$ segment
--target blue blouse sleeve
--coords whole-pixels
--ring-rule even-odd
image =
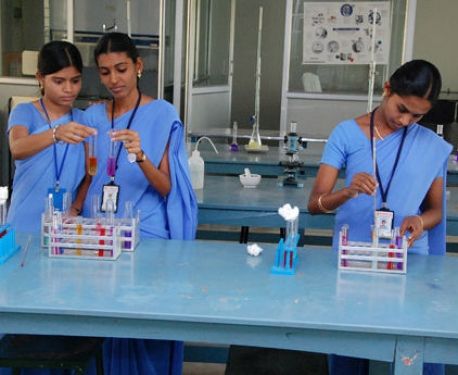
[[[33,104],[29,103],[21,103],[16,106],[11,112],[9,116],[7,132],[9,132],[12,127],[19,125],[24,126],[28,129],[30,133],[34,125],[34,115],[33,110],[34,112]]]
[[[328,139],[323,152],[321,163],[329,165],[338,169],[344,167],[346,159],[346,146],[345,148],[346,140],[346,136],[343,122],[335,127]]]

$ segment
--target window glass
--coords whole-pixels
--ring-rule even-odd
[[[2,76],[15,77],[24,77],[23,70],[23,66],[27,66],[27,60],[25,60],[23,65],[22,57],[23,51],[37,51],[43,45],[45,30],[45,5],[43,0],[2,0],[0,4],[1,38],[0,42],[1,56],[1,60],[0,64]]]
[[[231,10],[230,6],[231,0],[202,0],[198,3],[197,12],[197,16],[195,52],[193,83],[193,87],[203,87],[219,85],[224,85],[228,84],[229,64],[230,23],[230,18]]]

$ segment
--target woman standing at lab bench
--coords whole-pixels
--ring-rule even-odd
[[[98,129],[97,155],[100,167],[90,186],[84,208],[86,214],[91,213],[91,206],[98,195],[102,209],[109,209],[112,205],[106,205],[109,196],[119,216],[124,216],[125,201],[132,201],[134,213],[140,209],[140,230],[143,238],[194,239],[197,222],[197,204],[188,173],[187,158],[183,134],[183,126],[173,106],[164,100],[155,100],[139,91],[138,82],[143,72],[143,63],[133,42],[125,33],[110,33],[104,35],[97,44],[94,54],[101,81],[113,96],[111,101],[94,105],[85,111],[85,122]],[[105,364],[109,374],[181,374],[183,351],[183,343],[174,341],[110,339],[105,347]]]
[[[370,225],[374,223],[374,217],[386,218],[392,217],[389,227],[400,227],[401,234],[408,234],[409,253],[444,255],[445,251],[445,184],[448,157],[453,147],[433,132],[417,123],[430,109],[439,96],[441,88],[441,75],[433,64],[423,60],[413,60],[399,67],[385,84],[382,103],[371,112],[341,123],[333,130],[325,147],[317,177],[307,206],[312,213],[322,213],[337,209],[334,232],[333,245],[337,249],[339,232],[343,224],[349,225],[349,238],[354,241],[370,241],[371,233]],[[330,361],[331,374],[368,374],[368,361],[335,356]],[[334,190],[339,171],[344,165],[346,169],[345,188]],[[424,374],[443,374],[444,369],[442,365],[425,364]],[[377,168],[374,176],[374,161]],[[377,149],[374,154],[374,141]]]
[[[19,232],[39,233],[41,216],[44,210],[46,197],[52,192],[56,204],[61,207],[65,192],[70,193],[74,199],[72,209],[74,214],[78,214],[82,207],[84,197],[82,193],[76,197],[76,192],[85,175],[85,158],[83,140],[95,133],[94,129],[81,124],[82,111],[71,108],[81,89],[83,64],[79,51],[73,44],[63,41],[53,41],[44,45],[39,53],[36,77],[40,86],[42,97],[38,100],[28,103],[18,104],[11,112],[8,123],[9,142],[11,153],[15,161],[15,168],[12,199],[7,221]]]

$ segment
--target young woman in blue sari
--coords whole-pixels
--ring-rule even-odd
[[[78,214],[83,204],[84,191],[77,195],[77,190],[85,176],[85,158],[83,141],[95,132],[93,128],[82,125],[82,110],[71,108],[81,89],[83,64],[79,51],[73,44],[63,41],[53,41],[44,45],[39,53],[36,77],[40,86],[42,97],[38,100],[28,103],[18,104],[11,112],[8,123],[9,144],[11,153],[15,161],[15,169],[12,198],[7,221],[18,231],[38,234],[40,230],[41,215],[45,207],[45,200],[50,190],[62,199],[62,192],[71,193],[74,200],[72,207],[74,214]]]
[[[99,164],[98,172],[93,178],[84,207],[84,214],[89,215],[94,201],[107,202],[105,194],[112,193],[112,203],[117,209],[117,216],[124,216],[125,201],[131,201],[134,213],[140,210],[140,230],[142,238],[194,239],[197,223],[197,205],[188,172],[183,126],[173,106],[164,100],[156,100],[142,93],[137,85],[143,71],[143,63],[133,42],[125,33],[108,33],[99,40],[94,53],[101,81],[112,95],[112,100],[94,105],[86,110],[85,122],[98,129],[96,152]],[[172,374],[181,374],[183,355],[183,342],[156,340],[106,339],[104,363],[107,374],[153,375]]]
[[[325,147],[317,177],[309,199],[308,209],[315,214],[336,210],[333,244],[335,250],[338,246],[338,234],[343,224],[349,225],[349,238],[354,241],[371,241],[371,226],[374,222],[374,197],[376,201],[376,208],[394,212],[394,227],[400,227],[401,234],[408,234],[408,253],[444,255],[445,251],[445,185],[448,157],[453,147],[430,130],[416,123],[431,109],[441,90],[441,78],[438,69],[432,64],[423,60],[413,60],[399,67],[385,84],[382,103],[371,112],[338,124],[331,134]],[[368,361],[331,355],[330,374],[343,374],[362,375],[368,373]],[[425,364],[424,374],[444,374],[444,365]],[[345,166],[345,187],[335,190],[339,170]],[[373,172],[373,145],[374,139],[376,144],[376,177]]]

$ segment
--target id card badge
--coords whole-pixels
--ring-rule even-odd
[[[383,238],[391,239],[394,220],[394,212],[386,208],[382,208],[375,211],[374,223],[378,231],[378,237]]]
[[[113,212],[117,212],[119,193],[119,189],[120,189],[119,185],[113,184],[115,183],[111,183],[109,184],[103,185],[102,199],[101,206],[101,212],[107,212],[111,204]]]
[[[53,199],[53,203],[54,209],[58,210],[62,212],[64,211],[64,207],[66,195],[66,188],[55,187],[53,188],[49,188],[48,191],[48,197],[50,193],[51,194]]]

